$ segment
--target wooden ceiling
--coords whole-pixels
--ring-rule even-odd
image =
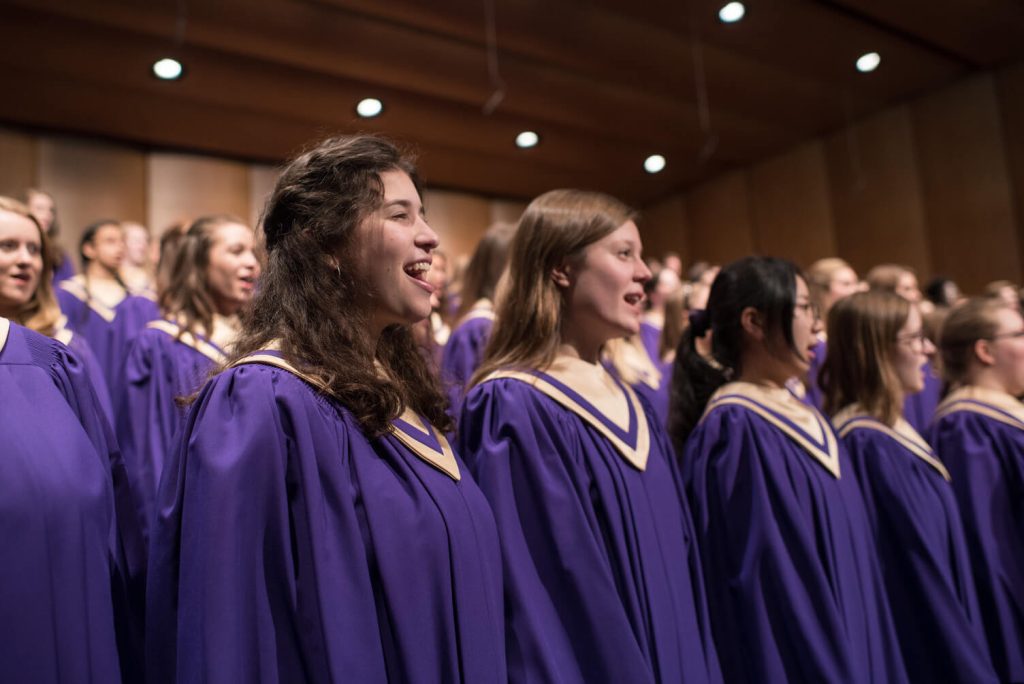
[[[752,162],[901,100],[941,86],[974,70],[990,68],[1024,56],[1024,4],[1019,0],[945,0],[936,3],[890,0],[748,0],[746,18],[731,26],[716,19],[720,2],[659,0],[0,0],[0,123],[100,136],[156,148],[190,150],[249,160],[279,162],[328,132],[380,131],[413,145],[429,185],[524,199],[554,187],[571,186],[605,190],[641,206],[730,167]],[[171,54],[188,70],[180,82],[160,82],[149,74],[152,61]],[[385,112],[371,121],[356,118],[354,104],[367,95],[383,99]],[[853,68],[857,56],[876,50],[883,59],[877,72],[862,75]],[[521,130],[536,130],[543,140],[535,149],[517,150],[512,141]],[[665,155],[669,164],[660,175],[646,174],[641,163],[651,152]],[[504,95],[491,113],[483,111],[498,90]],[[489,50],[488,27],[493,27],[496,49]]]

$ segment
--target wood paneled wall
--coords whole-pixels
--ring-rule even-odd
[[[1024,279],[1024,64],[1015,64],[993,73],[983,73],[872,116],[749,167],[736,169],[645,209],[647,252],[654,255],[669,249],[683,253],[686,259],[725,262],[753,253],[787,257],[806,267],[819,257],[838,255],[848,260],[861,273],[881,262],[905,263],[917,269],[923,281],[940,274],[955,278],[967,292],[978,292],[988,282],[997,278]]]
[[[107,218],[135,221],[148,225],[156,238],[172,223],[208,213],[231,213],[256,225],[277,179],[279,169],[275,166],[250,164],[201,155],[145,151],[129,146],[73,137],[34,135],[17,130],[0,128],[0,194],[22,198],[27,187],[40,187],[55,196],[63,246],[74,254],[82,229],[96,219]],[[427,189],[423,195],[430,222],[440,236],[442,248],[455,260],[472,252],[481,234],[495,221],[517,222],[526,202],[489,198],[467,193]]]

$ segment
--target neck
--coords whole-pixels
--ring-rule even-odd
[[[0,318],[5,318],[11,320],[17,320],[17,317],[19,306],[15,305],[7,306],[0,304]]]
[[[760,353],[748,353],[743,356],[741,364],[742,370],[736,380],[773,388],[783,388],[791,376],[789,369],[780,369],[780,365],[766,350]]]
[[[98,262],[92,261],[94,262],[90,262],[86,270],[86,275],[89,279],[96,280],[116,281],[116,279],[113,272]]]
[[[985,389],[1012,395],[1012,393],[1006,385],[992,368],[986,367],[976,372],[970,380],[968,384]]]
[[[607,340],[603,339],[589,339],[584,336],[563,332],[561,339],[561,344],[559,349],[560,353],[576,357],[589,363],[595,364],[599,362],[601,349]],[[568,328],[572,326],[565,326]]]

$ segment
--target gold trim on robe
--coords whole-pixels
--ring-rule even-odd
[[[493,303],[488,298],[482,298],[476,301],[471,308],[457,323],[456,327],[472,320],[481,319],[485,319],[493,321],[495,318]]]
[[[885,434],[902,446],[913,455],[923,461],[935,470],[947,481],[951,481],[951,477],[945,466],[935,455],[931,447],[915,429],[902,417],[898,418],[895,426],[890,427],[867,413],[858,405],[851,405],[838,412],[833,420],[837,434],[842,438],[857,428],[874,430]]]
[[[550,368],[538,375],[532,372],[511,370],[497,371],[483,379],[482,383],[497,379],[515,379],[530,385],[575,414],[606,437],[629,464],[641,471],[645,470],[650,450],[650,432],[647,417],[635,393],[627,384],[618,382],[601,364],[591,364],[575,357],[559,356]],[[545,374],[589,404],[589,408],[548,380]],[[635,427],[636,432],[634,447],[616,432],[629,433]],[[632,413],[633,424],[629,421]]]
[[[461,474],[451,446],[446,437],[433,426],[429,426],[419,415],[406,408],[404,413],[389,425],[392,435],[411,452],[421,460],[450,477],[457,482],[461,480]],[[328,387],[323,381],[310,374],[304,373],[282,358],[269,354],[261,354],[257,353],[232,362],[231,367],[248,364],[260,364],[273,366],[292,374],[323,393],[328,393]],[[436,448],[411,431],[399,424],[404,423],[421,432],[423,436],[436,442]]]
[[[622,380],[631,385],[641,382],[654,390],[660,389],[662,379],[662,374],[642,344],[638,334],[627,338],[617,338],[610,340],[605,346],[605,353]]]
[[[166,320],[157,320],[148,322],[146,327],[160,331],[174,338],[179,342],[219,364],[224,364],[227,359],[226,355],[214,345],[204,340],[198,338],[189,332],[183,331],[180,325]]]
[[[964,386],[950,393],[937,407],[934,419],[936,421],[952,413],[960,411],[968,411],[980,414],[1008,425],[1024,430],[1024,404],[1011,395],[999,391],[976,386]]]
[[[719,406],[736,405],[752,411],[788,436],[831,473],[836,479],[840,478],[839,446],[836,438],[823,417],[813,408],[801,402],[787,388],[770,388],[746,382],[731,382],[721,387],[714,393],[705,410],[702,421]]]
[[[95,296],[90,296],[81,282],[76,279],[81,277],[76,275],[73,279],[65,280],[59,283],[59,287],[78,299],[109,323],[114,321],[116,317],[116,312],[110,307],[96,299]]]

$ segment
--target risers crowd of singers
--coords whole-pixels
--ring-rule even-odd
[[[635,212],[611,196],[576,190],[551,190],[532,201],[517,224],[489,229],[466,267],[457,302],[442,297],[437,233],[427,224],[416,169],[396,145],[375,135],[328,138],[284,167],[261,221],[264,258],[257,259],[255,231],[231,216],[206,216],[164,234],[155,275],[142,268],[148,239],[141,227],[101,220],[83,231],[80,276],[56,248],[53,198],[32,190],[27,205],[0,197],[0,531],[0,679],[7,681],[196,682],[1024,682],[1024,404],[1024,324],[1010,284],[997,284],[990,296],[924,312],[913,271],[891,265],[872,270],[865,293],[847,263],[825,258],[805,273],[783,259],[751,257],[680,280],[678,258],[653,276],[645,261]],[[450,330],[441,320],[447,307],[457,312]]]

